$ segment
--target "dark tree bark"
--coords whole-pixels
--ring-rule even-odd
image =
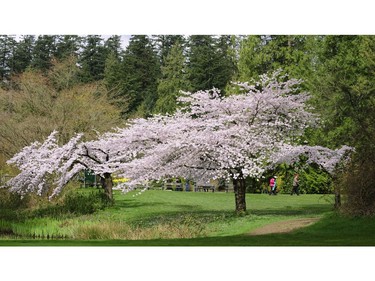
[[[335,209],[339,209],[341,206],[341,194],[339,188],[336,187],[335,190],[335,202],[334,207]]]
[[[113,187],[113,183],[112,178],[110,173],[104,173],[104,175],[105,176],[101,177],[101,183],[106,195],[107,195],[108,199],[113,200],[113,193],[112,189]]]
[[[244,180],[241,176],[240,178],[234,179],[235,178],[232,179],[234,188],[235,196],[235,210],[237,214],[240,214],[246,212],[246,193],[245,178]]]
[[[341,192],[340,183],[338,181],[337,176],[333,176],[334,190],[335,196],[335,200],[334,207],[335,209],[339,209],[341,206]]]

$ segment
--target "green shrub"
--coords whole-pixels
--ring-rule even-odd
[[[27,205],[28,197],[23,198],[18,194],[9,192],[9,190],[7,189],[0,189],[0,209],[11,209],[13,210],[21,208],[25,208]]]
[[[39,203],[38,208],[32,211],[34,217],[52,217],[56,218],[63,217],[73,214],[78,215],[91,214],[98,210],[103,209],[108,206],[112,205],[112,203],[104,193],[102,190],[81,190],[77,188],[72,188],[65,192],[58,198],[53,201],[44,201]]]
[[[302,193],[315,194],[328,194],[333,192],[333,189],[331,177],[328,174],[321,170],[311,166],[306,169],[300,173],[300,189]]]
[[[111,205],[112,203],[103,191],[92,191],[88,193],[78,192],[70,192],[66,194],[63,203],[63,208],[68,212],[78,214],[91,214],[98,210],[103,209],[107,206]]]

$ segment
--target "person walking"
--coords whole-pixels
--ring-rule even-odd
[[[274,176],[270,179],[270,191],[269,195],[274,195],[278,194],[276,192],[276,186],[277,188],[276,178],[278,177]]]
[[[292,190],[291,195],[295,194],[299,195],[299,175],[296,173],[294,176]]]

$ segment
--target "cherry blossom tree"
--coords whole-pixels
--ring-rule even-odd
[[[174,115],[163,119],[164,125],[168,130],[174,132],[173,136],[151,149],[142,157],[123,164],[122,169],[127,177],[133,178],[135,182],[172,176],[181,176],[195,180],[224,178],[232,181],[234,186],[236,211],[240,213],[246,211],[245,191],[246,193],[245,181],[247,177],[259,178],[266,170],[283,161],[292,163],[298,160],[299,155],[307,155],[310,159],[328,170],[332,170],[347,148],[339,150],[332,150],[321,147],[314,147],[298,145],[306,127],[317,125],[317,116],[309,112],[305,102],[309,97],[307,93],[299,93],[299,80],[289,80],[285,82],[278,82],[276,75],[270,77],[262,76],[261,82],[252,86],[245,84],[237,84],[246,92],[242,94],[222,97],[217,89],[192,93],[187,93],[179,100],[187,105]]]
[[[18,166],[20,172],[17,176],[8,181],[6,185],[11,187],[10,191],[16,192],[23,195],[29,192],[35,192],[40,195],[47,194],[52,198],[60,193],[67,183],[71,180],[81,171],[87,169],[91,170],[101,178],[101,184],[109,198],[113,198],[112,191],[113,185],[112,178],[112,174],[121,171],[123,163],[145,155],[148,149],[161,142],[170,135],[166,127],[152,125],[160,123],[160,118],[155,117],[149,120],[143,119],[137,119],[131,122],[128,127],[109,132],[100,136],[95,140],[86,142],[82,140],[83,134],[78,134],[67,143],[61,146],[58,145],[58,132],[54,131],[43,143],[35,142],[23,149],[6,163]]]
[[[227,179],[233,182],[235,194],[235,208],[238,213],[246,211],[245,182],[246,177],[259,178],[267,169],[271,169],[278,163],[296,161],[301,154],[330,171],[338,163],[347,147],[337,150],[299,145],[301,137],[307,127],[317,125],[318,117],[310,112],[306,104],[309,97],[308,93],[301,93],[298,87],[300,81],[292,80],[281,82],[277,73],[272,76],[262,76],[260,82],[253,85],[242,83],[236,85],[244,92],[234,95],[224,96],[216,89],[191,93],[185,92],[179,100],[183,106],[173,115],[163,116],[159,115],[146,119],[136,119],[130,122],[128,126],[99,136],[97,140],[86,142],[81,140],[82,135],[78,135],[62,146],[57,146],[56,131],[42,144],[35,143],[25,148],[7,162],[20,168],[20,174],[8,182],[13,191],[22,193],[36,190],[40,194],[50,187],[49,177],[55,179],[51,196],[56,196],[73,176],[83,169],[90,169],[100,175],[102,184],[108,196],[112,199],[112,173],[132,179],[124,188],[125,189],[148,180],[156,180],[171,177],[183,177],[198,181],[214,179]]]

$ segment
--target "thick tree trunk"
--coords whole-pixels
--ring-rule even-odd
[[[101,177],[101,183],[106,195],[107,195],[108,199],[113,200],[113,191],[112,193],[113,183],[112,178],[110,173],[104,173],[104,177]]]
[[[233,183],[235,195],[235,209],[237,214],[240,214],[246,212],[246,194],[245,179],[241,178],[236,178],[238,179],[233,179]]]
[[[339,209],[341,206],[341,195],[340,190],[336,189],[335,192],[335,202],[334,207],[335,209]]]
[[[337,209],[339,209],[341,206],[341,189],[339,184],[337,180],[337,177],[333,177],[334,186],[335,198],[334,208]]]

